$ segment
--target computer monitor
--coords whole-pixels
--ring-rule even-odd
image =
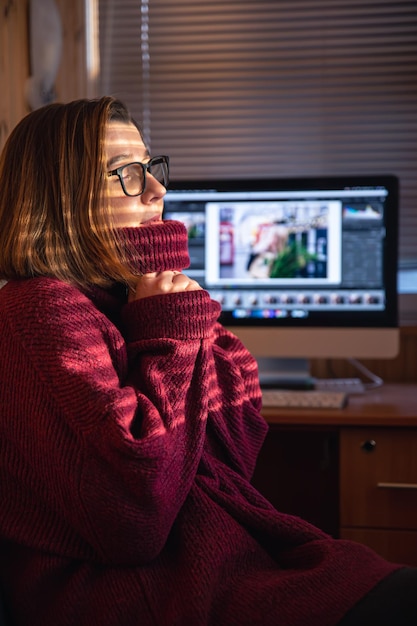
[[[188,230],[191,265],[188,272],[222,304],[221,322],[238,336],[263,366],[272,369],[267,359],[361,358],[392,358],[397,354],[399,342],[397,293],[398,179],[390,175],[316,177],[285,179],[172,181],[165,199],[165,218],[184,221]]]

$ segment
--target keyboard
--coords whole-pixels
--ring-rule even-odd
[[[340,409],[346,406],[348,397],[347,393],[340,391],[316,390],[294,390],[272,389],[264,389],[262,393],[263,397],[263,407],[270,407],[298,408],[331,409]]]
[[[365,384],[358,378],[342,378],[322,379],[318,378],[314,380],[315,389],[322,391],[341,391],[350,395],[355,394],[363,394],[366,390]]]

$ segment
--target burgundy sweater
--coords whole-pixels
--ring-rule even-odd
[[[91,289],[88,293],[50,277],[10,282],[0,290],[0,577],[16,626],[334,626],[352,605],[396,567],[359,544],[334,539],[300,519],[275,510],[249,483],[266,431],[266,425],[260,414],[261,398],[255,362],[239,341],[218,323],[219,307],[204,290],[149,297],[129,304],[120,290]],[[182,269],[188,262],[185,229],[175,221],[128,231],[139,253],[134,262],[140,270]]]

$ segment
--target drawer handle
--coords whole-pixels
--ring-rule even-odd
[[[380,482],[376,484],[378,488],[394,489],[417,490],[417,483],[396,483],[384,482]]]
[[[373,452],[376,446],[376,441],[372,439],[368,440],[367,440],[361,443],[361,448],[366,452]]]

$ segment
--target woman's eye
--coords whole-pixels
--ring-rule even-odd
[[[129,180],[133,178],[138,176],[138,173],[135,167],[129,167],[122,170],[122,177],[124,181]]]

